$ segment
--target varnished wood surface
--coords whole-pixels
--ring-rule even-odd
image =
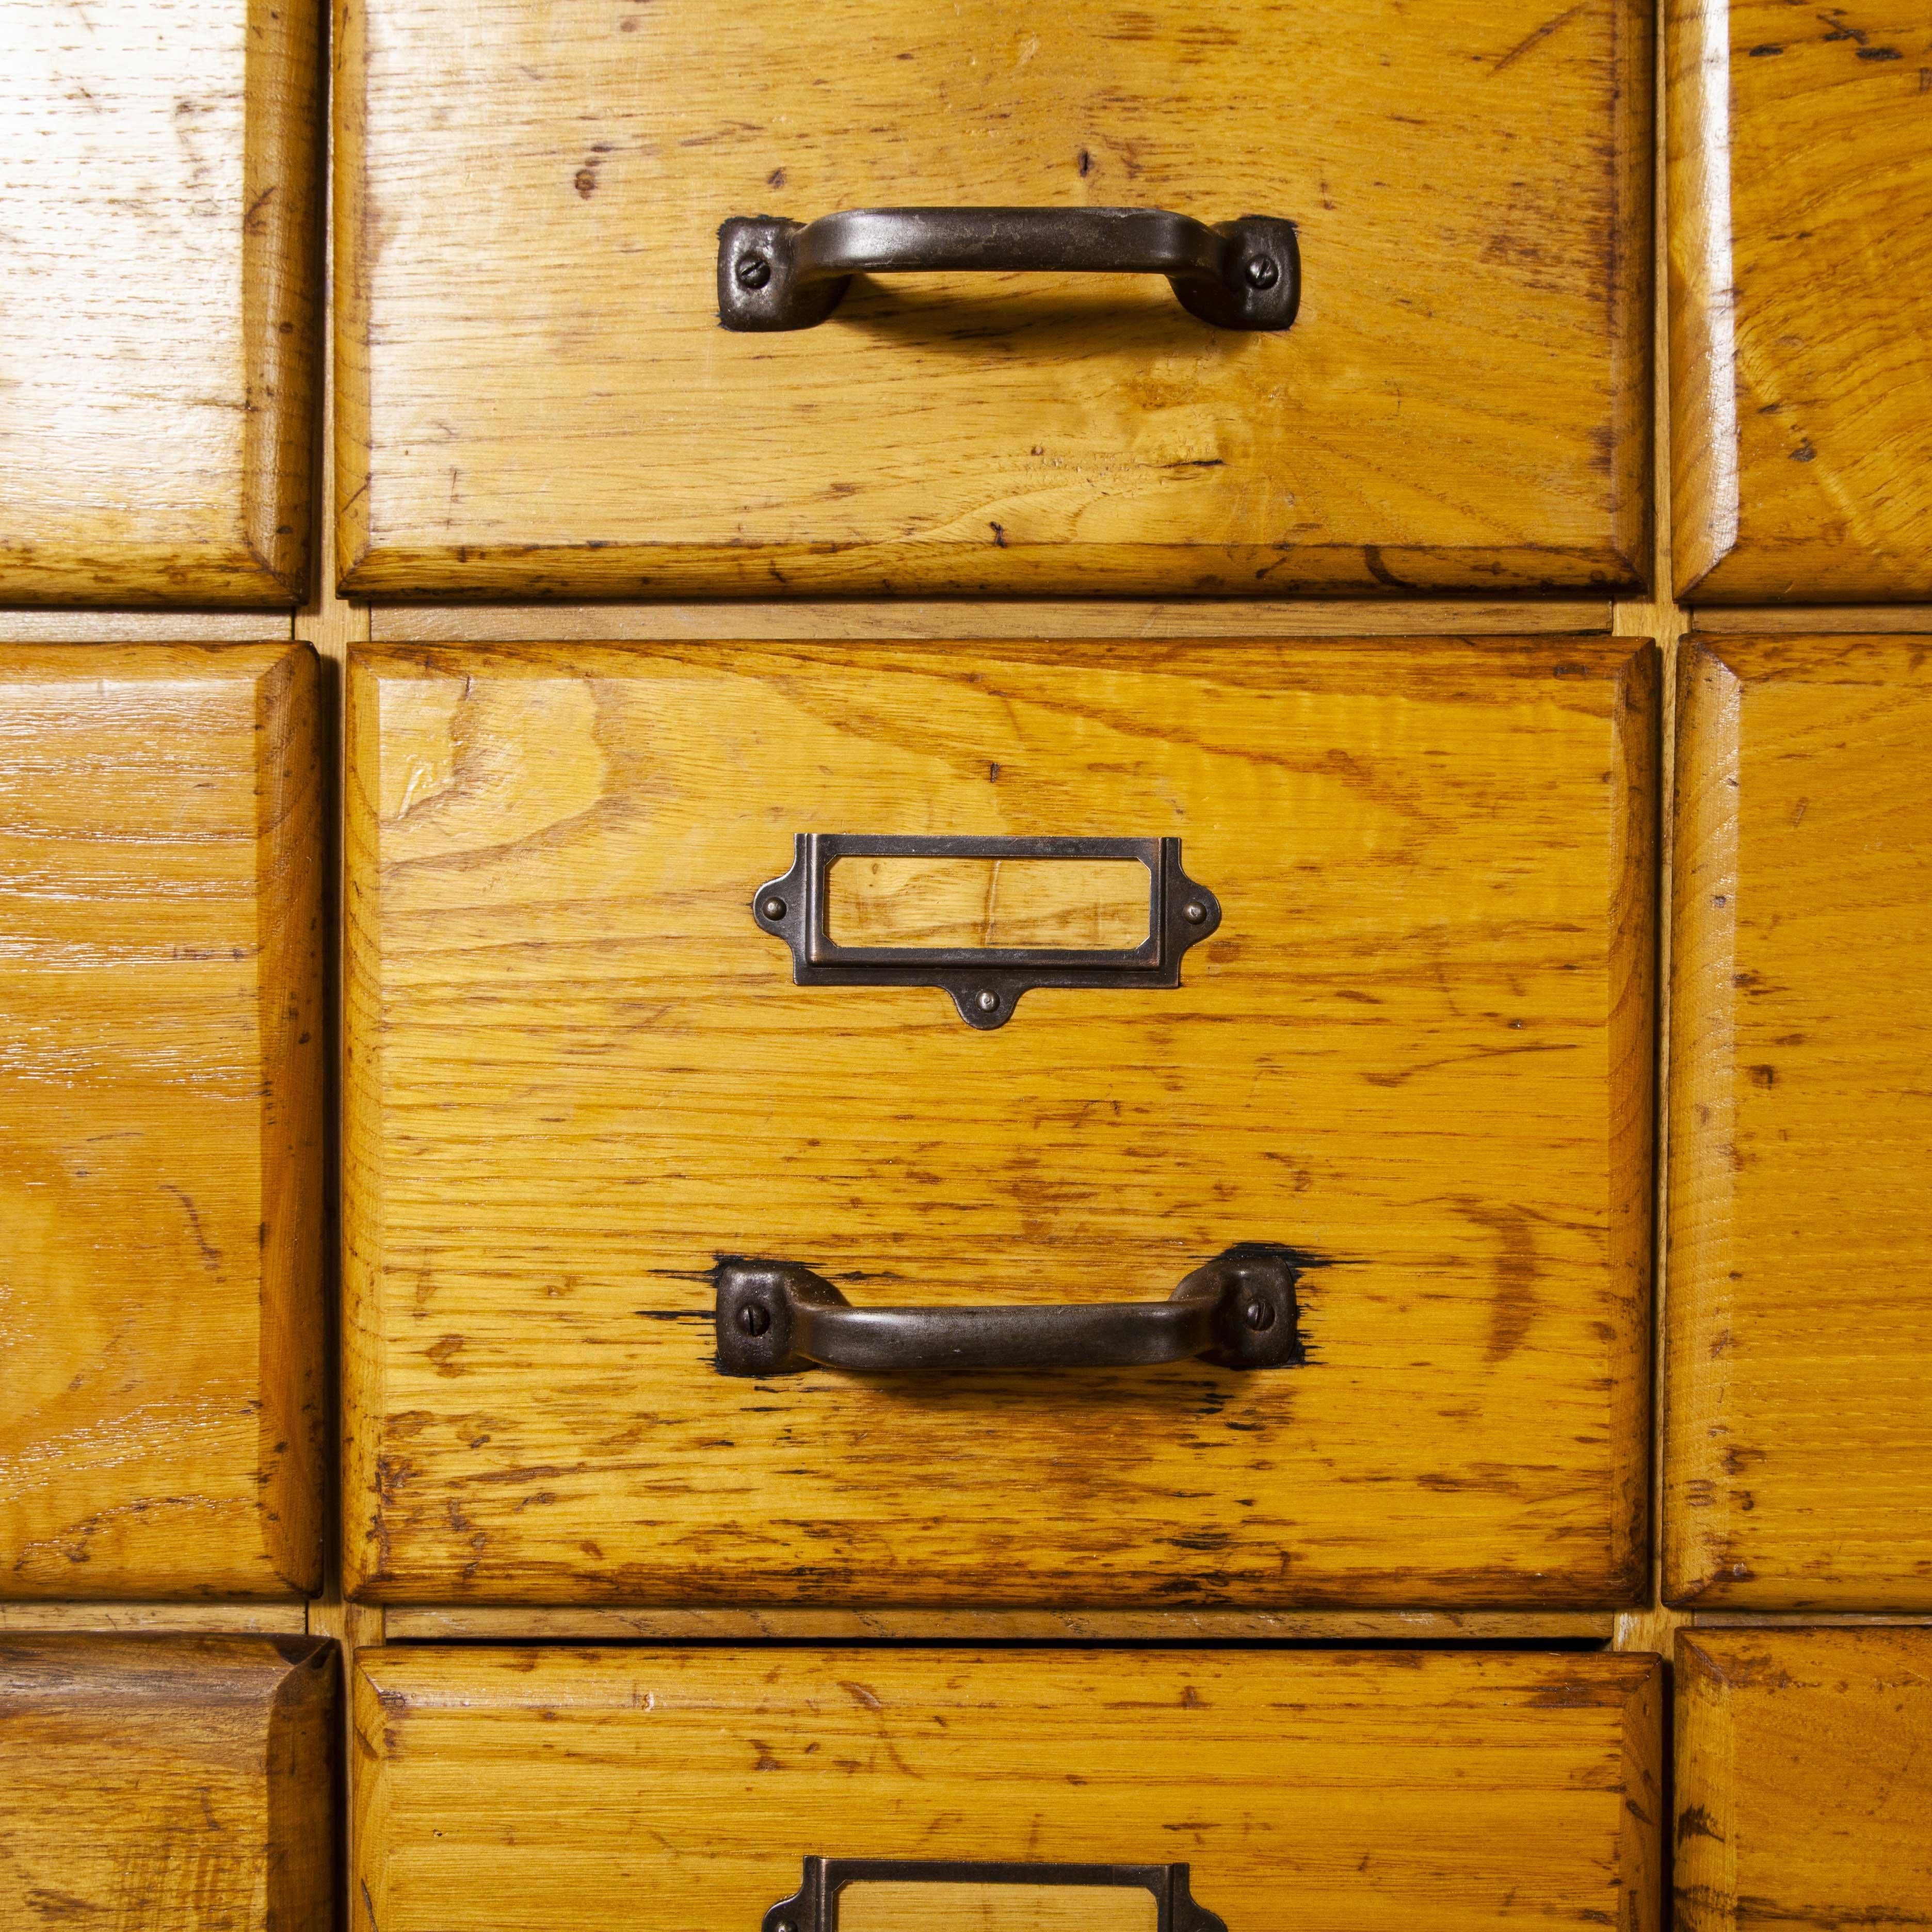
[[[937,1639],[953,1641],[1268,1641],[1451,1642],[1498,1640],[1608,1640],[1614,1619],[1607,1613],[1552,1612],[1544,1613],[1176,1610],[1145,1612],[1040,1610],[648,1608],[506,1605],[447,1607],[396,1605],[383,1612],[386,1636],[394,1641],[636,1640],[820,1641]]]
[[[278,1598],[320,1583],[326,1419],[322,1377],[322,781],[316,658],[304,646],[2,647],[0,660],[0,1596],[56,1598]]]
[[[1630,1599],[1643,1572],[1655,705],[1654,653],[1626,640],[1490,644],[371,650],[351,668],[346,1176],[347,1576],[368,1600],[1084,1608],[1609,1609]],[[1170,992],[1032,992],[1000,1032],[974,1033],[934,989],[800,989],[748,906],[808,830],[1179,833],[1188,869],[1221,897],[1225,922]],[[721,1253],[796,1258],[874,1301],[1157,1299],[1200,1262],[1243,1240],[1304,1249],[1306,1367],[1245,1376],[1204,1364],[1036,1377],[720,1378],[712,1368],[710,1270]]]
[[[1841,602],[1932,596],[1932,371],[1924,344],[1932,322],[1932,261],[1910,240],[1932,226],[1932,149],[1926,134],[1932,21],[1921,0],[1887,0],[1860,8],[1793,7],[1785,0],[1670,0],[1668,53],[1673,483],[1678,593],[1695,603]]]
[[[1193,1895],[1235,1928],[1301,1924],[1342,1932],[1462,1932],[1519,1922],[1652,1932],[1661,1920],[1662,1708],[1658,1660],[1644,1657],[1279,1653],[408,1648],[361,1653],[356,1672],[358,1853],[352,1932],[602,1932],[617,1910],[641,1932],[700,1924],[746,1928],[796,1886],[805,1855],[1139,1863],[1189,1861]]]
[[[1926,1925],[1932,1890],[1932,1629],[1698,1632],[1677,1640],[1675,1884],[1679,1932],[1787,1932],[1791,1927],[1912,1932]]]
[[[1932,946],[1932,811],[1927,783],[1932,734],[1932,639],[1870,636],[1721,640],[1687,647],[1680,660],[1672,1095],[1671,1274],[1664,1526],[1666,1593],[1699,1608],[1932,1611],[1932,1035],[1924,993]]]
[[[320,162],[320,9],[314,0],[0,0],[1,226],[7,252],[0,329],[0,604],[288,607],[303,596],[309,574]]]
[[[1130,12],[1090,0],[1047,9],[1006,0],[957,4],[664,0],[617,19],[603,0],[374,0],[338,10],[338,550],[351,589],[376,597],[782,596],[791,592],[1217,595],[1612,588],[1640,580],[1647,529],[1651,28],[1638,0],[1332,5],[1166,0]],[[1306,291],[1298,321],[1277,335],[1220,332],[1185,314],[1160,277],[891,276],[855,289],[832,319],[808,332],[736,335],[717,323],[716,230],[734,213],[816,216],[854,206],[1163,205],[1212,222],[1262,212],[1298,223]]]
[[[0,1601],[0,1633],[215,1633],[302,1634],[308,1629],[308,1606],[304,1602],[213,1602],[140,1603],[122,1601]]]
[[[335,1648],[307,1637],[0,1636],[0,1928],[16,1932],[76,1926],[118,1932],[331,1932],[336,1894],[332,1813],[340,1676]]]

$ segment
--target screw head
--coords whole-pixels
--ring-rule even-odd
[[[754,1337],[762,1336],[770,1330],[771,1319],[770,1312],[764,1305],[753,1302],[748,1302],[740,1307],[736,1316],[737,1324],[742,1333]]]
[[[1258,1332],[1263,1332],[1273,1326],[1276,1319],[1276,1310],[1270,1302],[1258,1296],[1248,1300],[1241,1310],[1242,1318],[1247,1328]]]
[[[760,902],[759,910],[763,917],[770,921],[776,922],[784,917],[788,910],[786,902],[778,896],[770,896]]]
[[[984,990],[977,994],[975,1004],[982,1012],[991,1013],[998,1010],[1000,1001],[998,994],[990,990]]]
[[[754,290],[764,289],[771,280],[772,267],[768,257],[756,254],[748,254],[740,259],[736,267],[736,279],[742,288]]]
[[[1258,256],[1249,260],[1244,271],[1245,278],[1250,287],[1259,292],[1273,289],[1280,280],[1280,269],[1277,262],[1270,256]]]
[[[1205,922],[1208,917],[1208,908],[1202,902],[1189,902],[1184,908],[1184,916],[1189,923],[1198,925]]]
[[[772,1932],[795,1932],[795,1928],[790,1920],[780,1920],[774,1928]]]

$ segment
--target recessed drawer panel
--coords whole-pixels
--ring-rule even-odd
[[[1679,701],[1675,921],[1665,1581],[1672,1601],[1764,1610],[1932,1610],[1932,809],[1924,778],[1932,733],[1932,662],[1922,638],[1714,639],[1684,648]]]
[[[356,1932],[516,1932],[561,1924],[742,1932],[873,1932],[990,1927],[1015,1932],[1250,1932],[1289,1924],[1370,1932],[1423,1925],[1461,1932],[1518,1922],[1653,1932],[1662,1906],[1660,1670],[1654,1657],[1376,1653],[488,1649],[474,1647],[362,1652],[357,1662]]]
[[[1677,1638],[1675,1882],[1682,1932],[1760,1932],[1796,1924],[1869,1927],[1898,1932],[1924,1924],[1932,1880],[1932,1629],[1923,1628],[1683,1630]]]
[[[334,1795],[341,1677],[334,1646],[311,1636],[0,1636],[0,1770],[6,1794],[0,1828],[0,1922],[20,1929],[80,1924],[120,1932],[152,1928],[221,1928],[221,1932],[327,1932],[335,1922]]]
[[[0,329],[0,604],[286,608],[307,594],[310,560],[321,140],[321,24],[316,0],[116,0],[103,6],[0,0],[1,220],[7,275]]]
[[[1932,260],[1919,242],[1932,226],[1932,150],[1924,127],[1932,56],[1932,17],[1920,0],[1889,0],[1858,8],[1794,7],[1788,0],[1671,0],[1669,49],[1671,358],[1676,574],[1679,596],[1698,603],[1822,602],[1932,598],[1932,364],[1923,346],[1932,323]]]
[[[322,1384],[323,798],[314,653],[288,647],[21,646],[0,650],[0,1598],[286,1597],[320,1588],[326,1415]]]
[[[1643,1574],[1655,681],[1650,646],[1577,638],[1498,643],[372,650],[352,669],[348,1127],[348,1569],[359,1594],[388,1601],[1609,1607]]]
[[[694,596],[919,592],[1273,596],[1304,590],[1601,589],[1639,580],[1648,523],[1650,15],[1633,0],[1408,4],[1022,4],[676,0],[376,0],[346,10],[339,64],[339,548],[347,588],[375,596]]]

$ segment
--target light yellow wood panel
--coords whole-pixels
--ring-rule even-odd
[[[1153,1892],[1138,1888],[919,1883],[887,1881],[860,1881],[841,1889],[836,1907],[838,1932],[1158,1932],[1160,1905]]]
[[[286,1597],[319,1585],[325,1426],[322,1379],[322,769],[315,658],[306,646],[6,646],[0,652],[0,1596],[60,1598]]]
[[[307,1605],[303,1603],[165,1603],[32,1601],[0,1603],[0,1632],[140,1633],[253,1633],[302,1634],[308,1629]]]
[[[374,0],[338,12],[338,553],[357,594],[538,597],[905,592],[1274,596],[1302,590],[1607,590],[1640,580],[1648,525],[1651,27],[1639,0],[1585,0],[1556,14],[1540,0],[1305,7],[1292,0],[1157,0],[1142,8],[968,0],[955,7],[666,0],[615,21],[603,0]],[[745,336],[718,326],[716,231],[734,213],[814,216],[858,206],[1167,206],[1211,221],[1270,212],[1299,224],[1306,292],[1295,326],[1276,335],[1219,332],[1185,314],[1160,278],[893,277],[856,290],[816,329]]]
[[[872,858],[841,859],[830,868],[826,908],[829,934],[836,943],[895,946],[1133,948],[1149,938],[1153,874],[1138,862]]]
[[[1872,1932],[1910,1932],[1926,1924],[1932,1889],[1932,1630],[1701,1631],[1678,1636],[1675,1880],[1680,1932],[1777,1932],[1794,1925],[1870,1928]]]
[[[1784,0],[1670,0],[1669,61],[1673,490],[1678,593],[1694,602],[1852,602],[1932,596],[1932,262],[1908,239],[1932,226],[1932,152],[1924,129],[1932,21],[1922,0],[1887,0],[1858,9],[1796,8]]]
[[[307,1637],[0,1636],[0,1928],[17,1932],[80,1924],[104,1932],[330,1932],[336,1896],[332,1816],[340,1674],[334,1647]]]
[[[348,1576],[370,1600],[1137,1606],[1608,1609],[1630,1599],[1643,1573],[1655,662],[1647,645],[1550,644],[371,651],[351,668],[347,1173]],[[1172,992],[1030,993],[998,1034],[971,1033],[935,990],[794,988],[787,955],[752,922],[752,892],[789,863],[796,831],[1180,833],[1189,871],[1222,897],[1226,920]],[[711,1367],[709,1270],[720,1253],[784,1254],[881,1300],[1064,1301],[1156,1298],[1222,1248],[1258,1239],[1305,1250],[1306,1369],[1243,1375],[1203,1364],[1035,1378],[724,1380]]]
[[[320,151],[320,14],[315,0],[114,0],[111,5],[0,0],[0,149],[8,158],[0,200],[8,272],[0,304],[0,603],[284,608],[300,601],[309,574]]]
[[[1304,1924],[1330,1932],[1468,1932],[1521,1922],[1649,1932],[1660,1919],[1661,1705],[1658,1660],[1640,1657],[1383,1653],[468,1649],[363,1652],[355,1676],[359,1777],[354,1932],[591,1932],[619,1911],[642,1932],[698,1924],[746,1928],[796,1886],[804,1856],[1190,1864],[1192,1895],[1234,1928]]]
[[[1932,1025],[1923,997],[1932,931],[1932,813],[1925,782],[1932,730],[1932,639],[1857,637],[1694,641],[1682,656],[1678,709],[1670,1234],[1672,1276],[1664,1526],[1666,1593],[1679,1604],[1766,1610],[1932,1610]]]

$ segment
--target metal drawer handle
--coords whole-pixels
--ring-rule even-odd
[[[764,1913],[760,1932],[837,1932],[841,1894],[848,1887],[862,1885],[1019,1886],[1036,1888],[1070,1887],[1124,1888],[1150,1892],[1156,1902],[1156,1932],[1226,1932],[1225,1921],[1194,1900],[1190,1892],[1190,1867],[1186,1863],[1146,1864],[1093,1864],[897,1860],[806,1856],[802,1884],[796,1894],[780,1900]]]
[[[718,284],[720,320],[728,331],[782,331],[814,327],[836,310],[854,274],[920,272],[1085,272],[1166,275],[1189,313],[1223,329],[1283,331],[1294,322],[1299,304],[1300,274],[1296,224],[1286,219],[1252,214],[1211,227],[1190,218],[1157,209],[1116,208],[856,208],[802,223],[778,216],[731,217],[718,230]]]
[[[1186,1276],[1166,1301],[1050,1306],[854,1307],[832,1283],[795,1262],[724,1258],[715,1269],[717,1369],[724,1376],[764,1378],[818,1365],[863,1372],[1130,1367],[1163,1364],[1202,1356],[1228,1368],[1256,1369],[1298,1365],[1303,1360],[1295,1287],[1304,1256],[1282,1245],[1251,1242],[1235,1246]]]
[[[878,836],[814,833],[796,835],[794,864],[789,872],[760,886],[752,902],[758,926],[790,946],[794,985],[934,986],[950,992],[962,1018],[980,1030],[997,1030],[1011,1017],[1022,994],[1032,988],[1168,989],[1179,987],[1181,956],[1219,928],[1222,911],[1214,895],[1185,875],[1178,838]],[[1140,946],[1125,949],[910,947],[841,944],[831,938],[828,922],[830,872],[840,859],[866,857],[1140,862],[1150,872],[1149,936]]]

